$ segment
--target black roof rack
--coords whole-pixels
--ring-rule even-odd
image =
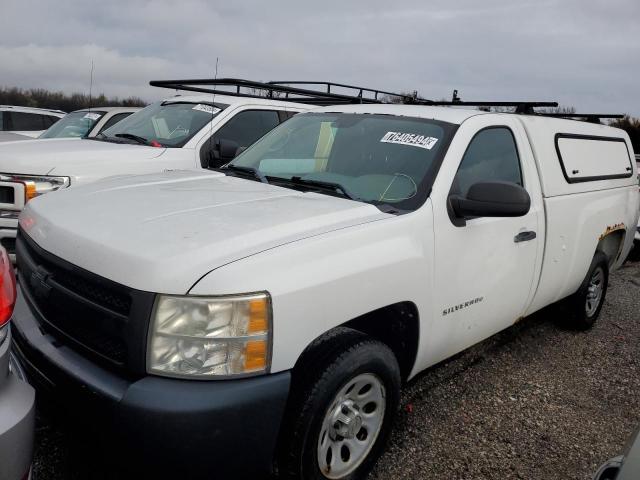
[[[468,106],[491,107],[515,107],[514,113],[532,114],[535,113],[534,108],[545,107],[558,107],[558,102],[524,101],[462,101],[458,94],[458,90],[454,88],[451,101],[427,101],[426,104],[436,106]]]
[[[386,103],[380,96],[384,95],[402,98],[408,101],[413,98],[404,94],[400,94],[373,89],[329,82],[285,81],[271,82],[267,83],[233,78],[222,78],[220,79],[194,79],[150,81],[150,85],[164,88],[204,93],[253,98],[269,98],[316,105],[325,105],[371,103]],[[325,87],[326,91],[295,87],[290,85],[321,85]],[[339,93],[330,89],[334,87],[356,90],[358,94]],[[284,93],[284,98],[278,95]],[[372,96],[365,96],[365,92]]]
[[[418,98],[417,91],[410,95],[403,93],[397,93],[364,87],[332,82],[316,81],[270,81],[269,85],[282,85],[287,86],[294,85],[321,86],[325,89],[323,94],[339,93],[334,88],[344,89],[357,90],[356,94],[344,94],[361,103],[385,103],[386,99],[381,97],[383,96],[400,98],[409,103],[420,102],[431,102],[429,100]],[[373,95],[373,98],[365,96],[366,94]],[[333,86],[334,91],[331,90]]]
[[[515,107],[514,113],[527,114],[565,118],[581,118],[597,124],[602,118],[624,118],[623,114],[585,114],[536,112],[533,108],[550,107],[558,107],[558,102],[530,101],[462,101],[458,95],[458,90],[453,90],[452,101],[435,101],[418,97],[417,92],[411,94],[390,92],[376,89],[332,82],[314,81],[280,81],[262,82],[233,78],[215,79],[158,80],[149,82],[151,86],[203,93],[253,98],[269,98],[315,105],[358,104],[386,104],[390,97],[397,97],[407,104],[435,106]],[[298,87],[321,86],[322,90]],[[351,90],[356,92],[345,93],[344,90]]]
[[[534,108],[543,107],[558,107],[558,102],[552,102],[508,101],[434,101],[424,104],[436,106],[473,106],[496,107],[515,107],[515,113],[521,113],[530,114],[535,113]]]
[[[600,123],[600,120],[604,118],[612,118],[610,119],[624,118],[625,114],[596,114],[562,113],[552,112],[548,113],[542,112],[537,113],[542,116],[552,117],[556,118],[579,119],[583,119],[588,122],[593,123]]]
[[[549,112],[536,112],[533,108],[546,107],[558,107],[558,102],[474,102],[462,101],[458,94],[458,90],[454,88],[451,101],[441,101],[431,102],[430,105],[481,106],[490,107],[494,106],[503,107],[515,107],[514,113],[527,114],[533,114],[542,116],[575,119],[581,119],[593,123],[599,123],[602,118],[624,118],[623,114],[581,114],[571,113]]]

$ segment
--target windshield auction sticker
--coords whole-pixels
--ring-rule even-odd
[[[410,133],[396,132],[389,131],[385,134],[380,141],[383,143],[390,143],[417,147],[431,150],[438,140],[437,138]]]
[[[197,104],[191,109],[201,111],[214,115],[220,112],[221,110],[219,108],[204,104]]]
[[[87,118],[94,121],[99,119],[101,115],[97,113],[93,113],[89,112],[91,113],[86,113],[83,117],[83,118]]]

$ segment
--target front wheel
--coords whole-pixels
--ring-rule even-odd
[[[287,423],[281,437],[281,476],[306,480],[333,479],[352,480],[364,477],[372,467],[381,453],[390,432],[399,401],[400,379],[400,370],[395,356],[386,345],[362,335],[350,336],[346,339],[335,338],[323,348],[329,349],[321,354],[322,364],[313,364],[315,375],[305,372],[293,379],[301,382],[294,386]]]

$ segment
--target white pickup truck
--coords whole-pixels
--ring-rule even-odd
[[[154,103],[122,120],[91,138],[44,139],[0,144],[0,243],[9,253],[11,260],[15,261],[15,240],[18,216],[27,201],[39,195],[63,188],[72,187],[114,175],[150,173],[176,169],[198,169],[219,166],[231,160],[237,151],[247,147],[274,127],[295,114],[309,109],[308,105],[253,96],[208,95],[176,96]],[[80,114],[93,115],[98,119],[99,113]]]
[[[631,247],[638,218],[638,189],[632,147],[626,132],[606,126],[529,114],[487,113],[473,110],[415,105],[342,105],[300,114],[276,128],[218,172],[184,171],[106,180],[30,201],[21,215],[17,249],[20,292],[13,319],[13,347],[33,384],[90,429],[96,429],[105,444],[95,448],[141,475],[178,473],[180,477],[258,478],[271,470],[288,479],[362,479],[383,450],[399,401],[401,384],[423,370],[504,329],[541,308],[562,301],[571,324],[580,330],[592,327],[603,305],[610,272],[621,264]]]

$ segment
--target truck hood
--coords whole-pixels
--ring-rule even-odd
[[[71,263],[104,277],[136,289],[162,293],[185,294],[203,276],[214,269],[247,256],[323,233],[390,217],[372,205],[316,193],[304,192],[210,172],[177,171],[158,174],[113,178],[63,191],[54,192],[30,201],[20,217],[21,228],[42,248]]]
[[[113,171],[113,162],[130,162],[136,159],[148,160],[163,154],[167,149],[133,144],[122,144],[85,139],[37,139],[17,142],[11,142],[0,144],[0,172],[7,173],[42,175],[52,174],[70,176],[70,172],[74,172],[79,164],[84,169],[93,165],[100,169],[107,161]]]

